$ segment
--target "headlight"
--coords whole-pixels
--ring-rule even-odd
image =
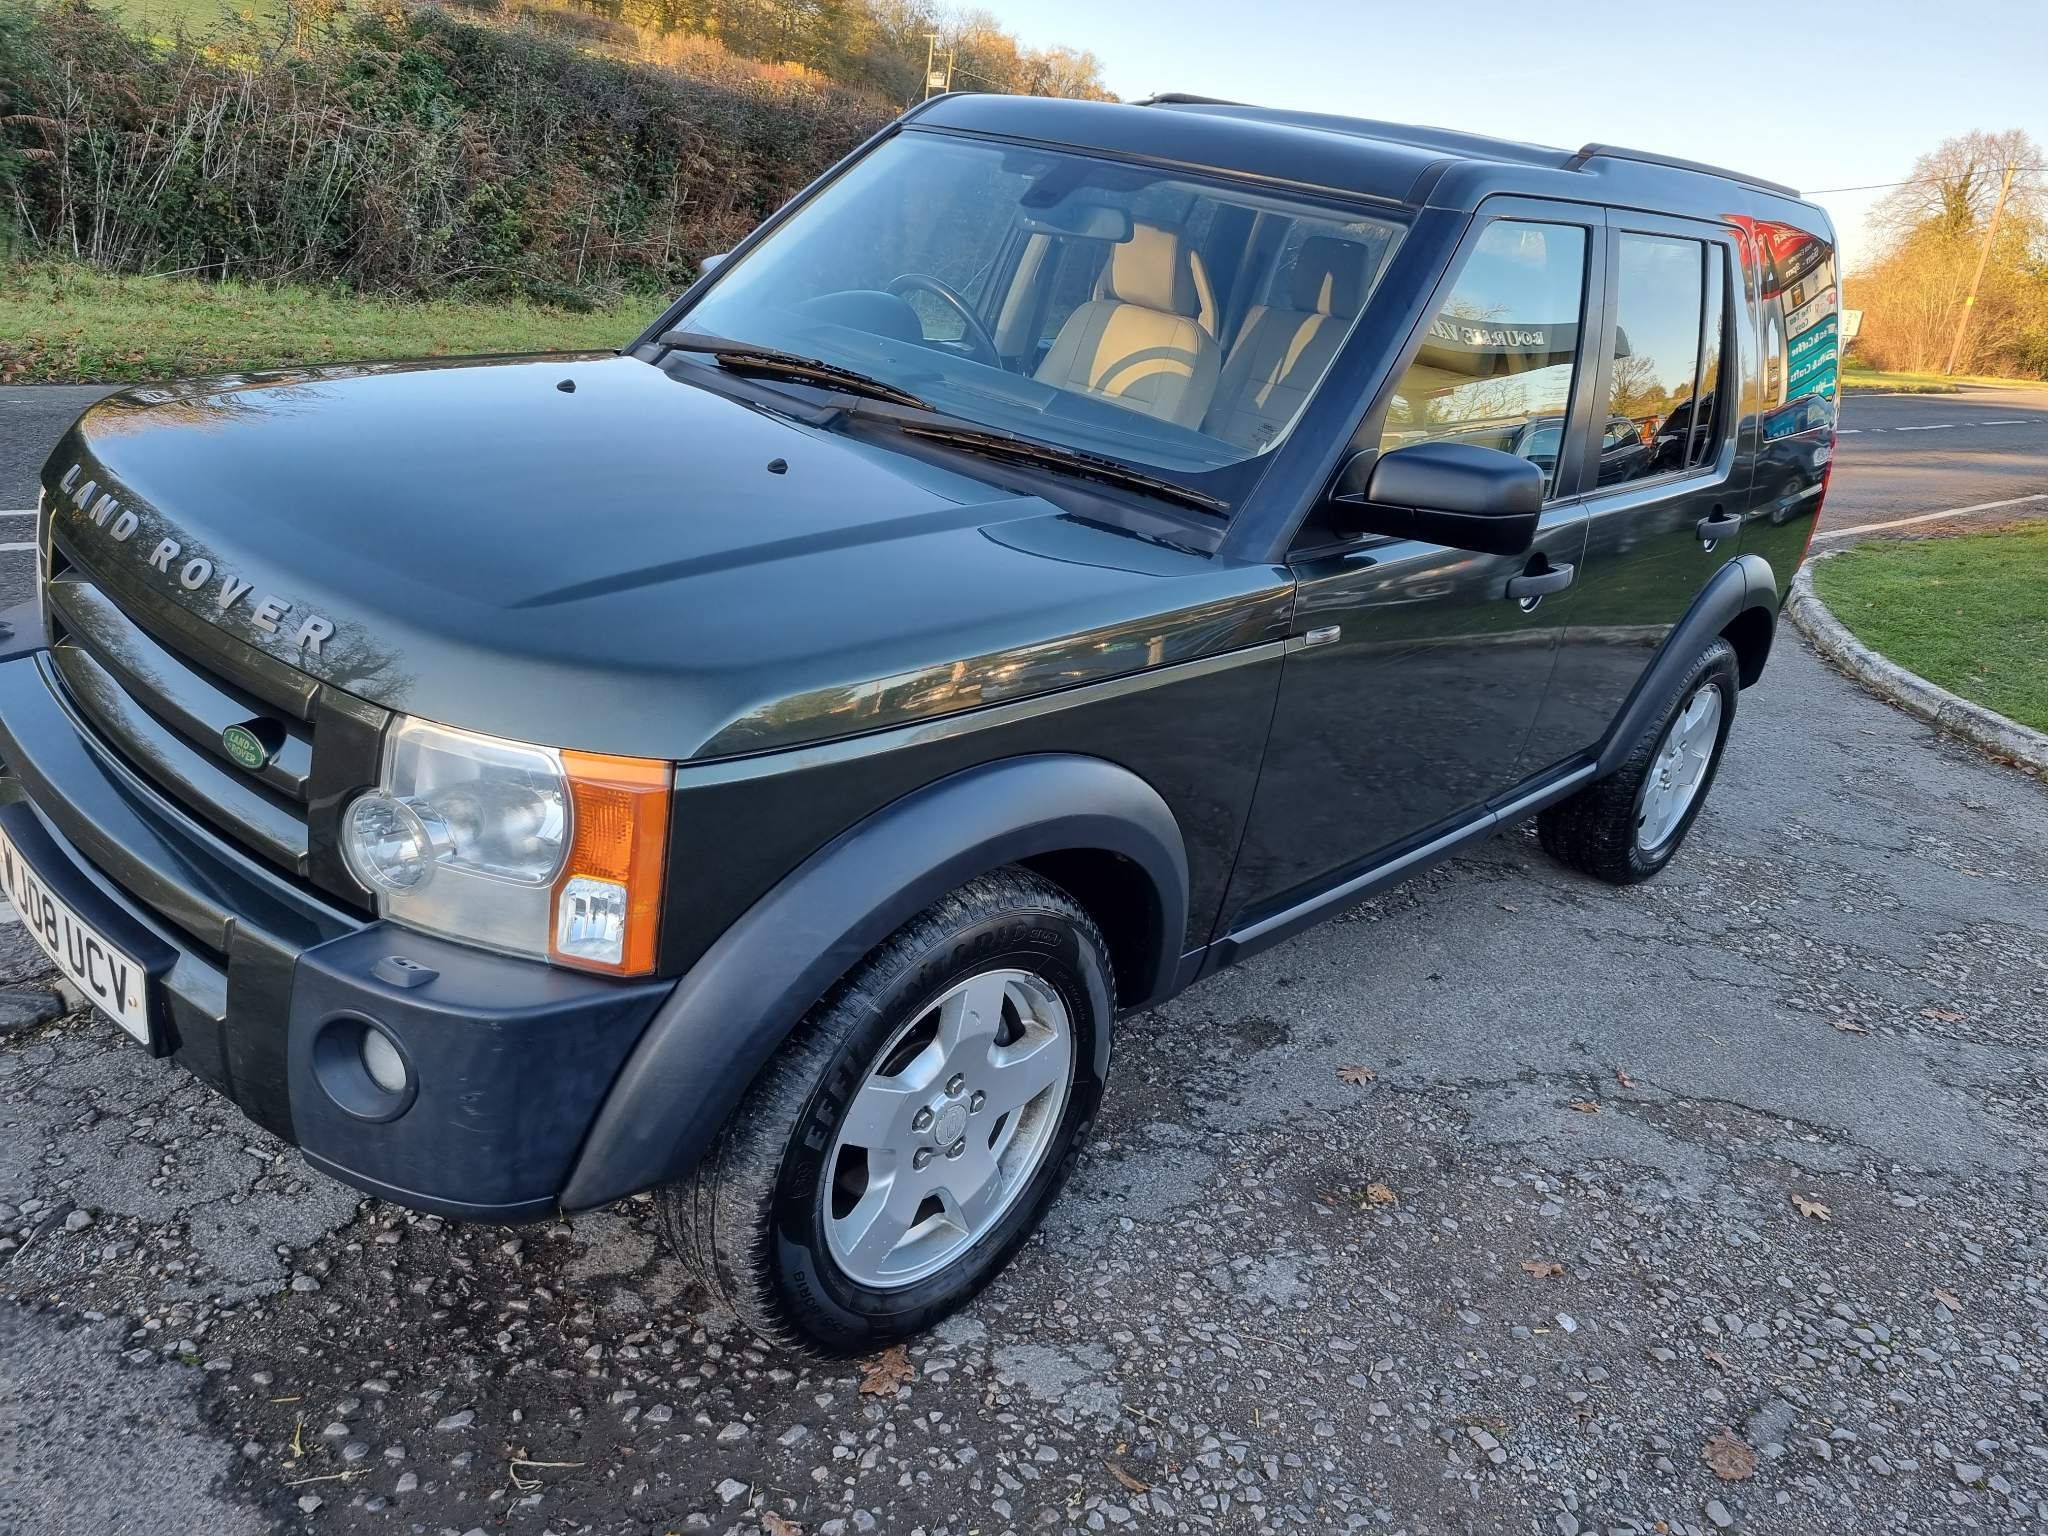
[[[667,830],[669,767],[664,762],[561,751],[502,740],[403,718],[387,733],[380,783],[349,805],[340,828],[343,854],[355,876],[376,893],[380,915],[416,928],[509,952],[627,975],[653,968]]]

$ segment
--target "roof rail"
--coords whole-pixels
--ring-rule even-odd
[[[1162,92],[1132,103],[1139,106],[1162,105],[1237,106],[1249,105],[1233,100],[1183,92]]]
[[[1587,143],[1566,163],[1565,170],[1582,170],[1588,161],[1598,158],[1661,166],[1715,176],[1796,199],[1802,195],[1797,189],[1781,183],[1697,161],[1599,143]]]

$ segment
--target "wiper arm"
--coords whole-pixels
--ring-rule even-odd
[[[992,457],[1053,468],[1073,475],[1103,481],[1211,511],[1227,511],[1228,503],[1175,481],[1139,471],[1115,459],[975,425],[937,409],[915,394],[841,365],[764,345],[687,330],[671,330],[658,337],[661,344],[673,350],[701,353],[733,371],[808,381],[903,408],[899,411],[846,408],[864,419],[884,421],[902,431]]]
[[[768,346],[686,330],[670,330],[658,339],[668,349],[705,354],[732,371],[815,382],[850,393],[924,410],[932,408],[917,395],[854,370],[822,360]]]
[[[1170,479],[1145,473],[1110,457],[1064,447],[992,429],[864,411],[866,418],[890,420],[903,432],[946,443],[991,457],[1052,468],[1077,476],[1103,481],[1214,512],[1228,511],[1229,502]]]

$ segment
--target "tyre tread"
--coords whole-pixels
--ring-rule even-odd
[[[903,973],[960,928],[1028,906],[1048,907],[1080,930],[1107,970],[1110,952],[1098,926],[1083,906],[1061,886],[1031,871],[1013,865],[979,876],[912,918],[873,950],[807,1013],[753,1083],[695,1171],[656,1194],[661,1226],[669,1247],[716,1307],[783,1352],[822,1360],[832,1355],[797,1327],[777,1291],[769,1253],[772,1211],[784,1147],[821,1076],[830,1068],[851,1028],[877,1008]]]
[[[1583,874],[1610,884],[1636,884],[1662,869],[1683,842],[1712,785],[1710,776],[1665,855],[1646,866],[1635,850],[1635,805],[1638,790],[1674,713],[1700,682],[1719,670],[1725,670],[1731,682],[1724,733],[1733,720],[1736,667],[1735,652],[1726,640],[1718,637],[1696,657],[1666,701],[1665,707],[1635,741],[1626,757],[1614,771],[1537,815],[1538,838],[1547,854]],[[1718,753],[1709,775],[1718,769]]]

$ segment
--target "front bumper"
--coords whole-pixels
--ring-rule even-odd
[[[300,1147],[312,1164],[378,1197],[456,1217],[498,1221],[540,1219],[556,1209],[577,1154],[620,1068],[674,983],[615,981],[498,955],[360,918],[231,845],[163,797],[71,713],[41,652],[0,662],[0,816],[43,880],[85,920],[155,951],[163,972],[158,1049],[218,1088],[262,1126]],[[372,1025],[391,1039],[407,1066],[407,1087],[400,1095],[365,1093],[358,1039]]]

